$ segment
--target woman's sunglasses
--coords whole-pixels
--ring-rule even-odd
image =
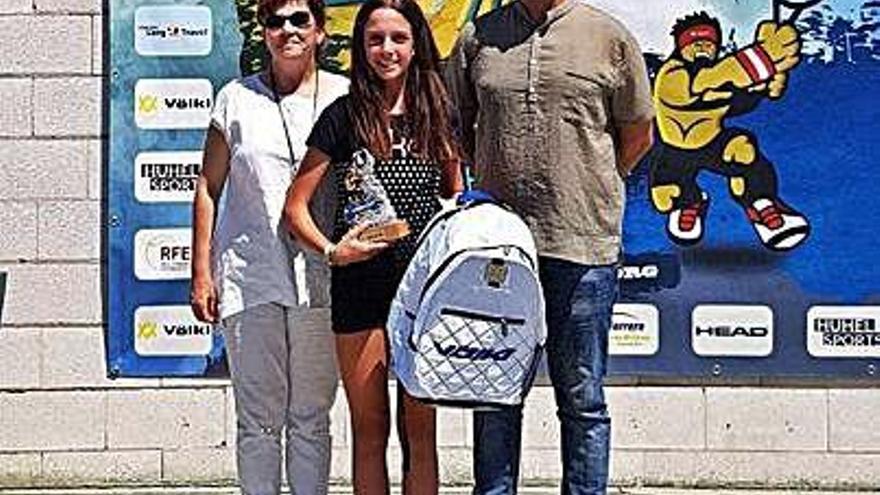
[[[293,27],[298,28],[307,28],[311,23],[311,16],[309,12],[303,11],[298,11],[286,16],[274,14],[267,16],[263,23],[265,27],[272,29],[279,29],[283,27],[286,22],[290,22]]]

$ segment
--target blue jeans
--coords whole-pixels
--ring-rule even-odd
[[[603,380],[606,372],[608,340],[612,310],[618,291],[616,265],[588,266],[551,258],[540,258],[540,274],[547,306],[548,335],[546,348],[551,381],[553,385],[561,429],[563,478],[562,495],[606,494],[610,440],[610,422],[603,391]],[[474,451],[475,495],[507,495],[516,493],[521,442],[522,409],[518,407],[494,411],[479,411],[474,413]]]

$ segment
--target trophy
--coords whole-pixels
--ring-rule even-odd
[[[346,223],[352,227],[363,224],[369,225],[360,234],[358,238],[365,241],[378,242],[389,242],[398,240],[410,234],[410,225],[404,220],[397,218],[397,214],[389,199],[386,191],[375,175],[375,160],[368,150],[362,148],[353,154],[352,159],[345,176],[344,185],[347,195],[347,201],[344,207],[343,213]]]

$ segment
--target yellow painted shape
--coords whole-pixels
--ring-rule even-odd
[[[745,179],[741,177],[734,177],[730,179],[729,184],[730,189],[733,195],[739,197],[743,196],[745,192]]]
[[[651,189],[651,196],[653,204],[657,210],[664,213],[673,209],[673,199],[679,197],[681,194],[681,188],[677,185],[671,184],[669,185],[656,186]]]
[[[734,162],[739,164],[748,165],[752,164],[755,160],[756,156],[756,150],[754,146],[750,141],[747,136],[741,135],[729,141],[724,150],[723,155],[723,160],[727,162]]]

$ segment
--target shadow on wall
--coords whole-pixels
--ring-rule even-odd
[[[0,272],[0,327],[2,327],[2,318],[5,292],[7,275],[5,272]]]

